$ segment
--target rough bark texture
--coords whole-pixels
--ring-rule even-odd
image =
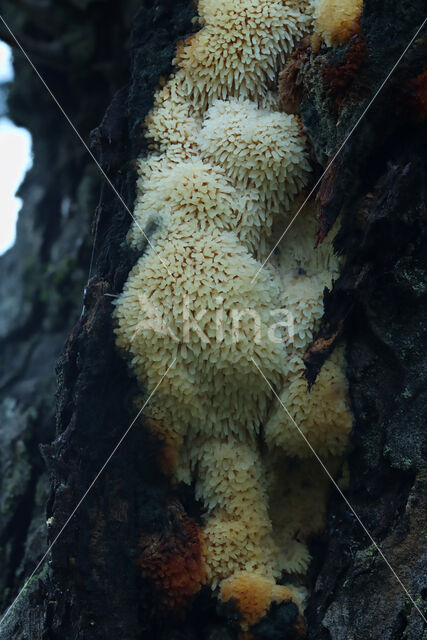
[[[343,273],[325,300],[325,317],[318,337],[306,354],[307,378],[312,384],[322,362],[343,332],[347,340],[348,377],[355,421],[347,498],[422,611],[426,595],[425,530],[425,425],[427,369],[426,351],[427,275],[427,226],[426,99],[417,90],[426,62],[426,33],[424,29],[326,174],[319,189],[320,241],[341,211],[342,221],[335,247],[347,257]],[[308,611],[309,637],[324,640],[422,638],[425,626],[420,615],[341,497],[336,492],[331,499],[328,526],[319,544],[318,560],[313,568],[313,592]],[[423,21],[423,3],[379,3],[367,0],[364,5],[360,34],[336,51],[305,52],[306,58],[299,80],[305,86],[301,110],[317,160],[324,168],[353,128],[385,76],[393,66]]]
[[[0,608],[5,610],[58,533],[135,416],[135,384],[113,343],[112,296],[120,292],[134,258],[122,243],[131,219],[22,56],[17,53],[9,103],[10,117],[32,131],[35,164],[20,191],[24,200],[15,247],[0,259],[0,412]],[[425,116],[425,88],[419,88],[426,47],[424,30],[323,180],[319,193],[320,241],[341,209],[344,213],[336,247],[347,257],[343,275],[325,299],[326,315],[319,337],[307,354],[308,377],[311,382],[338,337],[345,333],[348,345],[348,372],[355,422],[347,497],[421,608],[427,591],[421,559],[425,530],[425,457],[422,450],[427,378],[427,335],[423,320],[427,312]],[[151,638],[174,640],[237,638],[233,609],[220,610],[204,588],[182,621],[164,613],[150,583],[137,565],[141,538],[151,535],[174,551],[184,543],[179,538],[181,505],[197,519],[197,506],[189,494],[172,496],[166,479],[156,468],[156,443],[150,440],[139,421],[131,430],[0,628],[0,638],[62,639]],[[195,9],[191,0],[126,1],[68,0],[64,2],[3,1],[2,13],[87,142],[92,128],[92,149],[131,210],[134,196],[134,161],[144,148],[140,125],[151,106],[153,89],[170,71],[176,42],[191,32]],[[312,595],[307,612],[308,638],[323,640],[419,640],[424,633],[421,618],[339,495],[331,495],[327,529],[313,544]],[[301,111],[319,169],[326,166],[423,19],[423,4],[366,1],[360,34],[339,49],[313,51],[307,42],[300,48],[286,78],[297,102],[302,91]],[[289,638],[277,609],[256,631],[256,638]],[[86,287],[94,239],[95,249],[90,281]],[[54,363],[62,351],[56,384]],[[56,427],[54,393],[57,384]],[[0,37],[11,40],[3,28]]]

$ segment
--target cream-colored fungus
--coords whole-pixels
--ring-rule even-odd
[[[145,411],[147,427],[164,443],[163,467],[175,481],[195,482],[196,496],[204,506],[203,553],[207,581],[226,601],[233,596],[241,611],[244,630],[266,613],[272,600],[302,599],[297,587],[276,586],[276,580],[286,574],[305,574],[309,563],[308,537],[322,528],[328,485],[310,451],[252,362],[253,358],[312,444],[334,469],[345,452],[351,423],[341,349],[336,351],[325,365],[311,393],[307,392],[302,358],[323,313],[323,291],[339,273],[339,263],[328,241],[314,251],[315,215],[312,207],[305,208],[280,246],[280,252],[259,272],[263,260],[295,210],[297,195],[308,182],[310,168],[302,126],[297,116],[278,112],[276,94],[277,74],[298,39],[309,32],[315,18],[312,3],[280,0],[202,0],[198,3],[202,29],[178,48],[176,73],[156,94],[154,107],[145,124],[152,153],[139,161],[135,221],[128,234],[128,243],[141,253],[118,300],[115,310],[117,345],[128,353],[130,364],[147,397],[161,383]],[[274,338],[267,332],[280,308],[294,316],[294,340],[287,340],[287,328],[275,329]],[[175,364],[163,380],[164,373],[175,358]],[[150,246],[143,234],[151,232]]]
[[[197,153],[195,141],[200,124],[200,114],[188,101],[186,88],[183,86],[185,78],[183,72],[178,72],[165,86],[157,91],[154,103],[154,108],[146,119],[146,135],[150,142],[152,149],[161,152],[177,162],[191,158]]]
[[[192,36],[178,48],[176,63],[185,75],[184,85],[192,103],[198,108],[206,108],[217,99],[248,98],[261,106],[275,106],[276,75],[295,43],[310,27],[311,18],[305,11],[304,2],[275,0],[202,0],[199,4],[200,21],[203,26],[200,32]]]
[[[199,231],[208,231],[212,225],[219,229],[234,232],[241,243],[245,245],[249,251],[255,254],[266,242],[271,233],[273,217],[265,205],[257,189],[236,187],[220,166],[196,156],[192,159],[174,163],[167,157],[162,156],[146,162],[139,162],[139,191],[134,213],[136,224],[132,225],[128,238],[129,243],[136,248],[142,247],[145,243],[144,229],[151,223],[168,219],[168,229],[179,228],[185,223],[192,223]]]
[[[305,149],[306,143],[299,121],[295,116],[259,108],[249,100],[231,99],[227,101],[217,101],[206,113],[199,138],[202,155],[223,168],[232,181],[243,189],[252,188],[259,192],[262,204],[272,215],[286,212],[293,199],[306,183],[310,169]]]
[[[360,19],[363,7],[363,0],[318,0],[316,10],[316,17],[315,30],[317,35],[321,37],[328,46],[337,46],[346,42],[356,33],[360,31]]]
[[[250,313],[242,313],[238,325],[233,320],[233,310],[240,310],[242,306],[256,310],[264,327],[269,325],[270,311],[276,304],[276,289],[269,271],[265,270],[252,282],[259,266],[233,234],[220,231],[214,225],[208,232],[199,230],[192,224],[183,224],[170,231],[165,223],[165,232],[160,231],[153,247],[137,263],[131,272],[119,300],[116,311],[118,345],[130,352],[132,365],[137,376],[151,390],[159,383],[168,365],[176,358],[176,362],[155,397],[163,397],[162,406],[170,408],[170,422],[182,423],[196,434],[204,431],[220,436],[234,433],[244,439],[246,433],[255,433],[269,406],[270,395],[259,384],[259,376],[251,358],[261,365],[272,384],[278,385],[285,355],[280,345],[264,339],[256,340],[255,322]],[[169,332],[155,331],[146,318],[157,310]],[[223,340],[217,340],[217,316],[223,326]],[[198,328],[193,330],[192,318],[197,319]],[[232,338],[238,328],[237,342]]]

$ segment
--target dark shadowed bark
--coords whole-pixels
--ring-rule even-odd
[[[119,294],[135,259],[123,242],[132,219],[20,53],[15,48],[15,78],[9,92],[10,117],[32,131],[35,163],[19,192],[25,203],[19,218],[17,244],[0,259],[0,609],[5,611],[61,529],[134,419],[136,385],[114,344],[112,313],[114,296]],[[325,296],[325,317],[318,337],[305,356],[310,384],[339,337],[347,341],[347,368],[354,419],[347,497],[420,608],[427,593],[422,559],[425,542],[425,497],[426,473],[423,436],[427,399],[427,330],[426,93],[426,32],[424,28],[324,178],[318,192],[320,242],[340,212],[342,221],[335,247],[347,258],[341,278]],[[190,491],[174,495],[156,463],[157,444],[137,421],[1,625],[0,639],[138,639],[181,640],[238,638],[234,610],[219,607],[204,587],[183,619],[169,615],[138,564],[143,536],[154,536],[162,549],[185,553],[184,510],[197,519],[199,510]],[[3,0],[1,11],[131,211],[135,193],[135,159],[145,151],[141,125],[152,105],[154,88],[171,70],[177,42],[192,32],[195,7],[191,0],[128,0],[124,1],[68,0],[64,3]],[[423,20],[423,2],[402,3],[365,1],[361,32],[340,48],[313,51],[308,40],[299,47],[282,80],[300,108],[318,177],[323,172]],[[306,613],[308,637],[314,640],[422,640],[422,618],[340,495],[332,492],[325,532],[312,543],[311,596]],[[269,639],[290,637],[274,609],[253,637]],[[12,42],[9,32],[1,27],[0,37]]]

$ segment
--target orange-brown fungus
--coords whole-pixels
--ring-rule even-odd
[[[172,504],[169,508],[171,515],[170,521],[171,525],[164,531],[145,535],[141,538],[140,543],[141,554],[138,561],[144,575],[152,581],[158,595],[161,606],[169,612],[179,616],[184,613],[205,581],[205,571],[202,560],[201,540],[197,523],[191,518],[177,504]]]

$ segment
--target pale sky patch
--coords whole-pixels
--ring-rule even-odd
[[[17,128],[8,118],[2,117],[0,121],[0,254],[12,246],[15,239],[17,216],[23,200],[14,196],[32,162],[31,149],[31,137],[28,131],[22,128]],[[10,81],[13,77],[10,48],[0,41],[0,84]]]

